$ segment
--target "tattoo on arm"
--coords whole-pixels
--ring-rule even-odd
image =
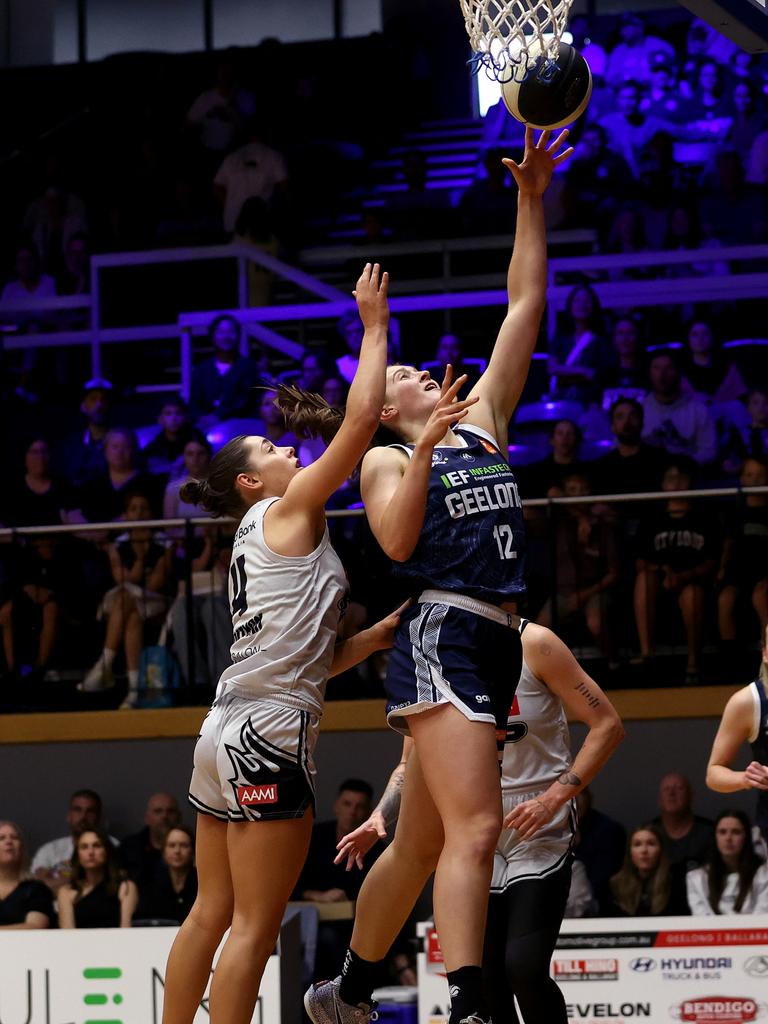
[[[560,776],[559,776],[557,781],[564,786],[581,786],[581,779],[574,771],[566,771]]]
[[[599,707],[601,701],[592,692],[585,682],[581,682],[575,687],[575,691],[583,696],[591,708]]]
[[[378,808],[383,817],[386,824],[390,825],[398,818],[401,800],[401,793],[405,776],[405,766],[403,762],[393,773],[379,803]]]

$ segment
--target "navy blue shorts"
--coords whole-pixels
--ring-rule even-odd
[[[490,723],[506,734],[507,719],[522,668],[522,650],[517,618],[488,605],[484,606],[494,618],[435,600],[422,600],[431,592],[425,592],[420,602],[408,608],[401,617],[389,663],[386,682],[388,724],[398,732],[409,734],[408,717],[442,703],[451,702],[470,720]],[[482,607],[481,603],[455,595],[456,600]]]

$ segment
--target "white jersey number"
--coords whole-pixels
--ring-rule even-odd
[[[512,528],[509,525],[503,524],[494,527],[493,534],[497,544],[499,552],[499,557],[503,560],[511,560],[518,558],[518,553],[514,546],[514,536]]]

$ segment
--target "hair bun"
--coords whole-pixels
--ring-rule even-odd
[[[179,493],[182,500],[189,504],[205,506],[205,498],[209,489],[206,481],[202,481],[191,479],[185,482],[181,487]]]

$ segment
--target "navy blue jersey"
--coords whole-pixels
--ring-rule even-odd
[[[764,765],[768,765],[768,696],[765,685],[762,680],[758,679],[752,685],[756,693],[758,705],[756,709],[757,728],[756,732],[750,739],[750,743],[754,760]],[[757,810],[756,820],[763,834],[768,842],[768,791],[758,791]]]
[[[393,572],[396,577],[413,580],[415,589],[433,588],[457,592],[494,604],[518,598],[525,593],[524,572],[525,534],[522,507],[514,474],[490,434],[478,427],[468,424],[455,427],[455,432],[465,443],[466,447],[438,447],[434,448],[424,523],[416,548],[406,561],[393,563]],[[396,445],[410,454],[413,445]]]

